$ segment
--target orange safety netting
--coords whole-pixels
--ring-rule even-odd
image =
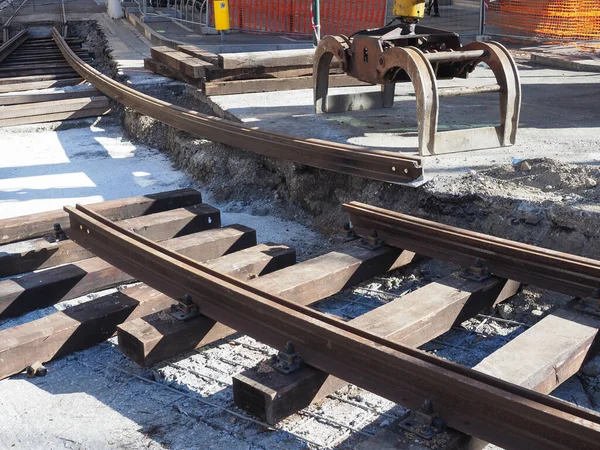
[[[276,33],[309,35],[313,33],[311,7],[311,0],[230,0],[229,5],[232,28]],[[362,29],[383,27],[385,21],[386,9],[386,0],[328,0],[321,2],[321,35],[340,34],[351,34]]]
[[[535,37],[550,41],[554,40],[563,41],[600,40],[600,0],[487,0],[488,4],[487,15],[487,26],[499,27],[502,34]]]

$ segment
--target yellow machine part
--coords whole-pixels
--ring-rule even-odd
[[[230,22],[229,7],[228,0],[215,0],[213,4],[214,11],[215,29],[221,31],[230,29]]]
[[[424,17],[425,7],[425,1],[419,0],[394,0],[393,15],[400,17],[413,18],[419,19]]]

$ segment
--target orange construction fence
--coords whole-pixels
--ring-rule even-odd
[[[231,23],[232,28],[262,32],[309,35],[313,33],[311,6],[311,0],[229,0]],[[344,34],[348,35],[360,30],[371,28],[378,28],[385,25],[386,7],[386,0],[327,0],[321,2],[320,14],[321,18],[321,36],[336,34]]]
[[[488,6],[487,11],[487,25],[500,27],[502,34],[537,37],[550,41],[554,40],[567,41],[600,40],[600,0],[485,0]]]

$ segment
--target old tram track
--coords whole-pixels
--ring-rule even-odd
[[[510,298],[524,282],[580,297],[593,295],[600,279],[600,262],[470,232],[355,203],[346,205],[356,232],[370,237],[351,246],[296,264],[294,248],[273,244],[257,244],[256,231],[239,224],[221,228],[219,211],[203,203],[198,191],[185,190],[144,197],[137,197],[76,208],[4,220],[0,262],[0,275],[10,278],[0,283],[0,318],[6,318],[137,279],[144,282],[34,321],[0,331],[0,377],[10,376],[39,361],[46,362],[97,343],[117,332],[120,349],[140,365],[147,366],[229,337],[237,330],[280,350],[290,341],[306,364],[289,374],[246,370],[233,377],[235,403],[262,421],[274,424],[351,382],[393,401],[418,410],[425,399],[431,401],[439,415],[449,426],[507,448],[596,449],[600,423],[599,415],[545,395],[575,372],[598,348],[592,344],[600,322],[587,303],[577,300],[554,312],[470,370],[414,349],[488,307]],[[309,306],[369,279],[412,263],[415,253],[456,262],[470,270],[451,275],[384,304],[348,322],[318,312]],[[558,323],[574,334],[551,342],[556,354],[530,344]],[[531,372],[517,371],[506,355],[521,351],[530,362],[522,364]],[[424,245],[418,234],[425,233],[437,244]],[[177,321],[168,313],[174,306],[176,314],[188,317]],[[207,382],[224,381],[202,374]]]

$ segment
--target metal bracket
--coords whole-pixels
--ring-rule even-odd
[[[466,279],[477,281],[483,281],[487,279],[491,276],[488,268],[484,266],[482,260],[477,260],[474,265],[467,268],[463,268],[460,273],[460,276]]]
[[[172,305],[169,314],[173,317],[181,321],[186,321],[199,316],[200,314],[198,307],[192,302],[192,298],[190,294],[185,294],[182,299],[178,301],[177,305]]]
[[[303,364],[303,360],[295,350],[293,343],[289,340],[286,344],[285,349],[281,351],[276,355],[271,358],[270,365],[276,370],[284,374],[288,374],[293,372],[301,368]]]
[[[62,229],[60,223],[55,223],[54,226],[54,233],[52,234],[46,235],[45,234],[44,239],[50,243],[55,243],[55,242],[67,240],[68,238],[66,234]]]
[[[381,248],[383,245],[382,241],[378,239],[378,234],[376,230],[373,230],[370,236],[361,238],[359,246],[372,251]]]
[[[343,242],[350,242],[359,239],[358,235],[354,232],[349,221],[344,223],[343,232]]]
[[[576,298],[574,306],[575,309],[582,312],[593,316],[600,317],[600,293],[599,291],[597,296],[585,298]]]
[[[420,410],[415,411],[411,410],[406,417],[398,422],[398,427],[408,432],[415,434],[420,437],[427,440],[431,440],[438,434],[444,431],[446,427],[445,423],[433,409],[431,400],[426,399],[423,403]]]

